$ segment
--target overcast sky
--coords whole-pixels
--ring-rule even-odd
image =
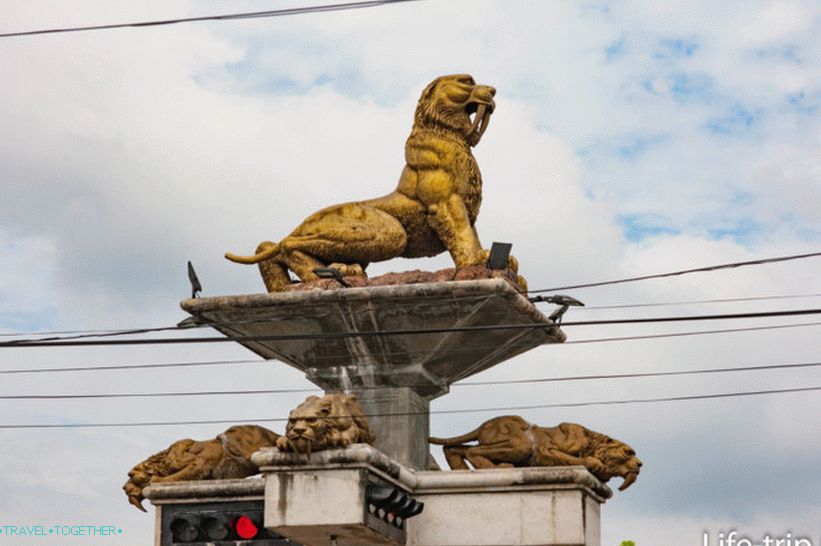
[[[4,333],[171,325],[185,317],[177,303],[189,293],[184,262],[193,260],[208,296],[262,291],[256,269],[226,262],[224,251],[249,252],[260,240],[281,238],[310,212],[332,203],[381,195],[393,189],[404,162],[403,150],[416,100],[424,85],[439,74],[466,72],[498,89],[496,113],[475,153],[484,177],[484,201],[477,227],[483,242],[510,241],[532,289],[821,249],[821,11],[815,1],[561,2],[555,1],[432,0],[354,12],[2,39],[0,53],[0,330]],[[813,392],[747,398],[524,412],[525,418],[545,426],[573,420],[632,444],[646,464],[637,483],[603,507],[603,545],[632,539],[642,546],[700,546],[703,532],[736,529],[750,535],[808,534],[821,545],[821,397]],[[179,437],[212,438],[224,425],[115,429],[0,430],[0,525],[109,524],[124,528],[116,544],[150,544],[154,520],[130,507],[120,489],[131,466]],[[819,361],[819,326],[786,329],[539,348],[476,377],[485,380]],[[454,388],[433,409],[671,396],[821,385],[821,371],[813,368],[678,378]],[[301,374],[279,362],[265,362],[186,369],[1,375],[0,394],[25,394],[310,387]],[[2,424],[285,417],[302,396],[265,396],[74,401],[0,401]],[[569,292],[590,305],[821,293],[821,259]],[[299,6],[310,2],[3,1],[0,32]],[[255,358],[241,347],[210,346],[0,349],[1,369]],[[795,299],[571,312],[575,320],[820,307],[821,297]],[[637,334],[810,322],[812,317],[679,325],[566,328],[570,340]],[[461,434],[494,414],[465,414],[431,419],[436,436]],[[442,257],[419,264],[401,260],[372,266],[372,273],[449,266]],[[16,541],[0,535],[0,544],[57,544],[52,539]],[[111,538],[69,544],[113,544]]]

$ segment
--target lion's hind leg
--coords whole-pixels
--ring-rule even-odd
[[[448,464],[452,470],[468,470],[469,468],[466,462],[466,454],[470,446],[459,445],[451,446],[443,446],[444,455]]]
[[[289,268],[304,280],[303,274],[313,273],[299,263],[293,263],[292,255],[298,252],[319,262],[343,264],[353,269],[342,273],[357,274],[368,263],[387,260],[401,255],[407,243],[407,235],[401,222],[389,214],[372,206],[360,203],[347,203],[322,210],[311,216],[280,243]]]

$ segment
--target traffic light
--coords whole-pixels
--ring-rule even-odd
[[[163,505],[162,519],[164,523],[161,539],[162,546],[174,546],[178,545],[197,546],[217,544],[226,546],[238,544],[250,546],[299,546],[299,545],[265,529],[263,523],[263,502],[246,501],[246,502],[196,504],[182,505]]]
[[[400,529],[404,529],[404,521],[421,513],[424,508],[424,503],[416,500],[408,493],[395,487],[370,484],[367,489],[366,498],[369,513],[390,524]]]

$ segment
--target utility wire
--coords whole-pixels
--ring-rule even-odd
[[[106,371],[115,370],[134,370],[152,368],[169,368],[220,365],[255,364],[269,362],[269,360],[228,360],[158,363],[115,365],[39,368],[24,368],[0,370],[0,374],[54,373],[62,372]],[[814,326],[820,326],[821,322],[786,324],[739,328],[694,331],[645,335],[584,339],[563,342],[560,346],[575,344],[580,344],[642,340],[676,337],[770,330]],[[429,353],[429,351],[410,351],[401,354],[417,355]],[[328,354],[327,359],[339,358]],[[387,353],[390,355],[399,353]],[[556,344],[549,344],[550,347]]]
[[[697,335],[704,335],[755,331],[764,330],[771,330],[807,326],[814,326],[821,325],[821,322],[812,322],[808,323],[803,323],[780,325],[725,329],[706,330],[670,333],[626,336],[599,338],[595,338],[567,341],[560,345],[597,343],[656,339],[661,338],[686,337]]]
[[[538,293],[583,288],[594,287],[632,282],[651,279],[669,277],[701,272],[708,272],[747,266],[758,265],[787,261],[817,257],[821,256],[821,252],[810,253],[738,262],[715,265],[703,267],[649,275],[589,283],[563,286],[543,289],[529,290],[528,293]]]
[[[258,360],[227,360],[165,363],[157,363],[118,365],[88,366],[62,367],[40,368],[20,368],[16,369],[0,370],[0,374],[12,374],[45,373],[90,371],[100,371],[121,370],[140,369],[163,368],[172,368],[197,366],[228,365],[263,363],[268,361],[256,359]]]
[[[680,370],[660,372],[644,372],[539,378],[508,380],[499,380],[464,382],[453,383],[452,387],[467,387],[581,381],[642,378],[743,372],[808,368],[821,366],[821,362],[778,364],[754,366],[715,368],[692,370]],[[44,394],[0,395],[0,400],[61,400],[164,397],[259,395],[305,393],[323,391],[317,387],[307,388],[236,390],[163,392],[118,393],[64,394]],[[377,390],[385,387],[356,386],[353,391]],[[424,387],[430,385],[406,385],[410,387]]]
[[[399,417],[434,414],[460,414],[558,408],[602,406],[653,403],[756,396],[775,394],[806,392],[821,390],[821,386],[806,387],[695,395],[619,400],[615,400],[563,403],[494,407],[441,410],[432,410],[428,412],[405,412],[365,414],[365,418],[384,417]],[[258,418],[256,419],[233,419],[181,421],[92,423],[15,424],[0,424],[0,429],[43,429],[66,428],[95,428],[186,425],[233,424],[240,422],[286,422],[289,418]],[[346,418],[351,416],[334,416],[338,418]]]
[[[652,307],[685,305],[739,302],[775,300],[805,298],[821,297],[821,293],[813,293],[811,294],[775,295],[765,296],[725,298],[693,300],[658,302],[623,304],[617,304],[593,306],[574,307],[572,311],[601,310]]]
[[[234,20],[288,16],[312,13],[341,11],[370,8],[384,5],[419,1],[421,0],[372,0],[364,1],[341,3],[263,11],[169,19],[138,22],[95,25],[72,27],[53,28],[23,31],[4,33],[0,34],[0,38],[88,31],[136,27],[159,26],[193,22]]]
[[[803,294],[775,295],[708,299],[641,303],[623,304],[612,304],[595,306],[573,307],[572,311],[601,310],[650,307],[672,306],[700,304],[758,301],[821,297],[821,293]],[[149,327],[128,329],[96,329],[74,330],[44,331],[12,332],[0,333],[0,337],[28,337],[44,335],[72,335],[83,334],[87,337],[103,337],[109,334],[122,335],[126,333],[159,331],[184,329],[176,326],[153,328]],[[207,327],[207,323],[186,328]],[[42,341],[45,338],[37,338]]]
[[[811,309],[789,310],[711,315],[702,315],[624,319],[615,319],[565,322],[558,324],[550,323],[506,324],[436,328],[355,332],[323,332],[311,334],[297,334],[250,336],[203,337],[181,338],[90,340],[69,340],[45,341],[37,339],[24,339],[0,342],[0,348],[71,346],[141,345],[205,343],[316,340],[350,338],[385,337],[399,335],[417,335],[462,332],[476,332],[506,330],[521,330],[554,329],[559,327],[576,326],[659,323],[758,318],[811,315],[821,313],[821,308]]]

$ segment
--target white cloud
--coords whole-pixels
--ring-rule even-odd
[[[255,269],[226,263],[223,251],[249,252],[261,239],[280,238],[312,211],[333,202],[374,196],[393,189],[417,93],[437,73],[467,71],[499,88],[497,113],[476,153],[486,181],[479,231],[484,243],[510,240],[533,289],[811,250],[818,240],[818,121],[790,105],[784,94],[813,91],[818,49],[812,3],[705,4],[631,3],[597,10],[595,5],[449,1],[423,3],[331,15],[3,40],[0,70],[15,77],[0,87],[0,213],[0,299],[4,327],[106,327],[168,324],[184,316],[175,303],[188,292],[184,261],[193,260],[208,295],[262,290]],[[745,524],[750,529],[809,528],[817,508],[790,489],[789,448],[804,441],[799,471],[815,471],[821,446],[806,437],[819,426],[817,396],[793,395],[752,400],[529,412],[528,418],[545,425],[572,419],[634,444],[649,465],[636,486],[604,507],[605,537],[609,542],[636,537],[639,544],[697,543],[701,530]],[[134,544],[150,541],[152,521],[125,504],[119,489],[131,464],[184,435],[206,439],[221,426],[81,432],[0,431],[13,448],[0,457],[17,475],[0,481],[20,503],[0,502],[0,513],[24,522],[57,514],[67,519],[87,516],[122,523]],[[486,373],[482,379],[726,366],[818,359],[816,328],[542,348]],[[3,392],[82,392],[308,386],[300,374],[277,362],[182,371],[63,374],[4,377]],[[237,401],[192,399],[45,403],[0,401],[5,422],[109,421],[282,417],[298,398],[246,397]],[[589,305],[821,291],[816,262],[808,261],[572,292]],[[497,405],[672,395],[818,384],[817,371],[574,384],[489,390],[481,400]],[[248,353],[235,347],[4,350],[0,355],[6,367],[183,361],[246,358]],[[17,2],[4,26],[22,28],[112,20],[138,20],[205,9],[201,6],[95,2],[70,10],[57,1],[47,7]],[[643,213],[670,223],[671,231],[629,242],[618,217]],[[688,326],[568,328],[571,339],[685,330]],[[736,102],[749,109],[756,122],[732,135],[711,135],[704,124],[731,115]],[[796,304],[779,302],[649,309],[644,314],[785,308]],[[434,433],[446,436],[474,427],[481,415],[433,419]],[[450,261],[442,257],[422,264],[402,261],[375,265],[374,272],[413,267],[445,267]],[[457,387],[435,407],[470,407],[475,397]],[[639,311],[577,311],[573,318],[639,316]],[[756,493],[772,506],[792,506],[790,513],[744,502],[740,495]],[[606,48],[622,39],[623,52],[608,61]],[[758,224],[745,235],[718,235]],[[756,464],[769,478],[756,486]],[[755,444],[738,449],[750,429]]]

